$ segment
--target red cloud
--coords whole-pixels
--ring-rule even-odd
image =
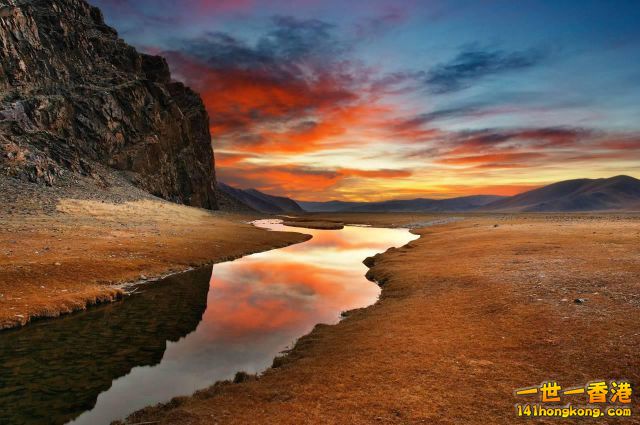
[[[407,170],[365,170],[346,168],[331,170],[319,170],[286,166],[257,166],[249,164],[238,164],[238,165],[226,168],[220,168],[218,171],[219,179],[235,186],[247,188],[252,187],[266,192],[280,194],[293,197],[308,197],[311,192],[319,196],[325,195],[329,197],[329,192],[346,179],[356,177],[370,179],[388,179],[409,177],[412,173]]]
[[[346,80],[327,72],[312,79],[287,79],[261,69],[219,69],[178,53],[169,53],[169,58],[177,74],[186,80],[199,91],[211,118],[211,130],[215,145],[231,147],[236,151],[279,153],[301,153],[346,146],[348,142],[331,139],[346,134],[348,130],[370,122],[384,112],[383,108],[357,95]]]

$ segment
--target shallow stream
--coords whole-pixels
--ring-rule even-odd
[[[270,366],[273,359],[319,323],[333,324],[339,322],[341,312],[370,305],[376,301],[380,291],[377,285],[365,279],[366,267],[361,263],[365,258],[393,246],[401,246],[416,238],[408,230],[347,226],[342,230],[293,229],[271,221],[260,221],[255,224],[276,231],[299,231],[314,236],[309,241],[283,248],[247,256],[237,260],[176,275],[142,286],[125,301],[94,308],[58,319],[37,322],[24,328],[0,333],[0,423],[15,425],[30,424],[82,424],[99,425],[123,418],[135,410],[207,387],[216,381],[233,378],[237,371],[259,373]]]

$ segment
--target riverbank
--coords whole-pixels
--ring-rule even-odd
[[[319,220],[307,220],[303,218],[298,218],[294,219],[286,219],[281,223],[286,226],[303,228],[325,230],[339,230],[344,228],[344,223],[340,222],[327,221]]]
[[[121,202],[62,199],[47,209],[13,207],[13,211],[2,215],[3,226],[0,230],[0,329],[24,325],[35,318],[52,317],[82,309],[97,303],[114,301],[122,297],[126,284],[149,280],[206,264],[226,261],[253,253],[304,241],[309,238],[299,233],[268,232],[246,223],[253,217],[199,209],[148,198]]]
[[[399,249],[392,249],[370,261],[369,277],[384,284],[380,301],[369,308],[349,312],[344,320],[335,326],[318,325],[311,334],[300,339],[292,351],[257,379],[239,375],[235,383],[219,383],[194,395],[135,413],[125,423],[191,424],[298,423],[347,423],[510,424],[516,422],[514,404],[537,401],[536,396],[514,396],[514,390],[553,379],[565,387],[582,386],[591,380],[624,378],[637,383],[640,379],[637,322],[640,317],[640,222],[637,215],[469,215],[459,220],[412,230],[421,237]],[[396,225],[400,222],[434,222],[429,217],[385,216],[372,217],[350,215],[344,223]],[[586,405],[583,394],[562,401]]]

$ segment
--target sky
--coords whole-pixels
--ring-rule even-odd
[[[165,56],[175,79],[183,81],[201,94],[209,114],[218,180],[242,188],[252,188],[305,201],[332,199],[362,201],[423,197],[442,198],[480,194],[510,195],[564,179],[608,177],[621,174],[640,176],[640,2],[633,0],[600,1],[402,0],[335,1],[331,0],[89,0],[103,10],[107,23],[117,29],[122,38],[143,52]]]

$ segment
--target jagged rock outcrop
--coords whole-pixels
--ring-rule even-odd
[[[44,185],[55,185],[65,175],[87,176],[105,184],[107,180],[102,177],[103,170],[114,170],[135,185],[157,196],[176,202],[207,208],[217,209],[214,163],[209,130],[209,119],[200,96],[181,83],[172,81],[166,61],[160,57],[141,54],[118,37],[117,32],[105,24],[100,10],[81,0],[0,0],[0,169],[2,175]]]

